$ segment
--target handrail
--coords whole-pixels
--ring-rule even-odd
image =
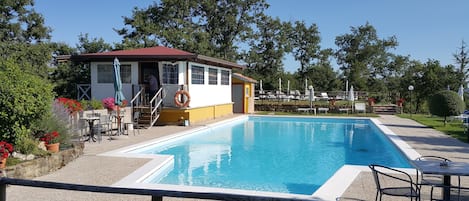
[[[150,105],[150,127],[151,127],[155,124],[159,117],[162,105],[163,99],[163,88],[160,88],[156,94],[152,97],[151,96]],[[158,101],[153,108],[153,103],[157,101],[158,99]]]
[[[154,201],[158,200],[162,201],[164,197],[194,198],[197,199],[226,200],[255,200],[253,201],[270,200],[282,201],[291,200],[304,200],[302,199],[293,197],[289,198],[284,198],[270,197],[258,195],[248,195],[236,194],[225,192],[216,193],[214,192],[194,192],[171,190],[145,189],[139,188],[96,186],[90,185],[76,184],[57,182],[20,179],[14,178],[2,177],[0,180],[0,201],[6,201],[6,189],[7,185],[12,185],[32,187],[43,188],[66,190],[79,191],[102,193],[137,195],[150,195]]]

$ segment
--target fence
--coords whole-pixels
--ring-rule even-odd
[[[276,201],[299,200],[304,200],[297,198],[283,198],[269,197],[257,195],[245,195],[226,193],[202,192],[191,192],[179,191],[163,190],[149,189],[127,188],[115,187],[99,186],[75,184],[33,180],[17,179],[13,178],[3,177],[0,180],[0,201],[6,201],[6,189],[7,185],[13,185],[31,187],[66,190],[91,192],[100,193],[120,194],[135,195],[146,195],[151,196],[151,201],[162,201],[164,197],[192,198],[199,199],[224,200],[229,200],[233,201],[244,200],[261,201],[265,200]]]

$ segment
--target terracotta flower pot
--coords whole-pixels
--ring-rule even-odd
[[[59,147],[60,143],[55,143],[53,144],[47,144],[46,146],[47,150],[53,153],[55,153],[59,152]]]
[[[1,162],[0,167],[0,169],[2,169],[6,167],[6,164],[7,158],[3,158],[3,156],[0,161]]]

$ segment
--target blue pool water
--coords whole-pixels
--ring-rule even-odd
[[[381,132],[370,120],[356,119],[306,118],[278,117],[260,117],[254,116],[245,119],[201,131],[178,139],[133,151],[137,153],[174,155],[174,168],[164,175],[152,175],[144,182],[153,183],[227,188],[311,195],[324,183],[344,164],[358,165],[366,165],[374,163],[395,167],[411,167],[406,158]]]

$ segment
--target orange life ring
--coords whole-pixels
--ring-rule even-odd
[[[174,98],[175,105],[179,107],[188,107],[190,102],[190,98],[191,99],[188,91],[184,90],[180,90],[176,92]],[[186,96],[185,101],[183,102],[180,101],[180,97],[178,96],[181,96],[179,95]]]

